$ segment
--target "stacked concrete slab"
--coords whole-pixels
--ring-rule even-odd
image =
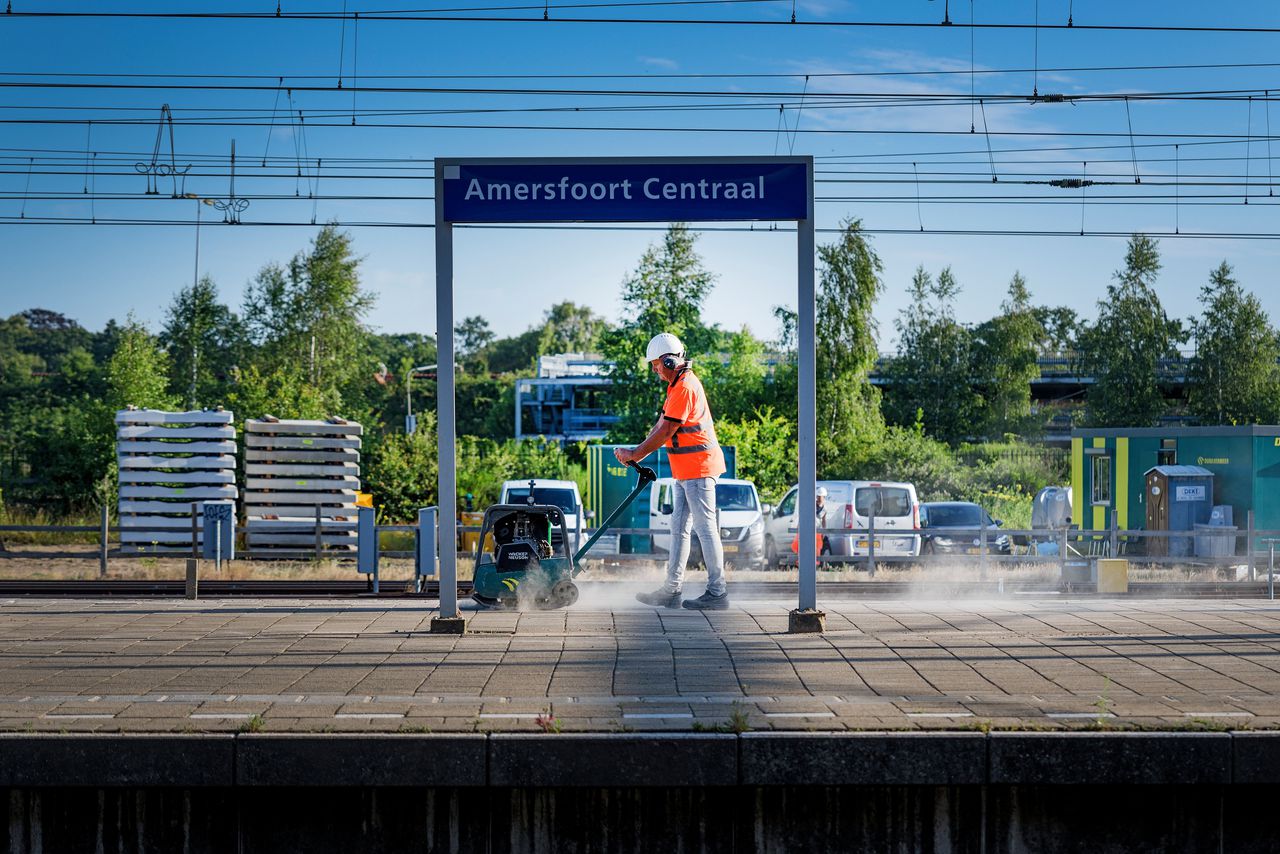
[[[325,421],[252,419],[245,422],[245,492],[244,503],[249,548],[254,551],[315,551],[317,539],[317,514],[320,521],[320,544],[325,551],[355,551],[356,545],[357,512],[355,503],[360,486],[359,467],[362,425],[336,418]]]
[[[172,552],[192,550],[192,511],[195,503],[197,540],[203,523],[198,505],[209,500],[234,500],[238,497],[235,482],[235,435],[232,412],[217,410],[177,412],[129,409],[116,412],[119,483],[119,514],[122,548],[127,551]]]

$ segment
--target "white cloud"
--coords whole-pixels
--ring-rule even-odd
[[[679,63],[672,59],[666,57],[648,56],[641,56],[637,58],[642,64],[661,69],[674,71],[679,68]]]

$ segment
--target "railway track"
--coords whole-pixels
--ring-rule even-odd
[[[1017,597],[1068,595],[1093,595],[1090,590],[1078,588],[1066,591],[1054,584],[986,581],[927,582],[871,581],[818,583],[818,599],[920,598],[933,599],[993,596]],[[186,584],[180,580],[129,580],[107,579],[77,580],[26,580],[0,579],[0,597],[31,596],[56,596],[108,598],[184,597]],[[258,580],[210,580],[200,581],[199,592],[202,597],[330,597],[374,597],[370,583],[365,579],[308,581]],[[1266,598],[1266,582],[1138,582],[1130,585],[1130,598]],[[796,582],[753,581],[733,584],[733,594],[740,597],[789,599],[796,595]],[[438,583],[429,581],[422,593],[413,593],[407,581],[381,582],[378,598],[438,598]],[[459,597],[471,596],[471,582],[459,582]],[[613,582],[595,582],[602,586]]]

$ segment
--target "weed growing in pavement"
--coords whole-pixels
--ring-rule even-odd
[[[1193,717],[1185,724],[1184,729],[1200,732],[1226,732],[1232,729],[1228,725],[1221,721],[1217,720],[1197,717]]]
[[[1111,683],[1109,676],[1104,676],[1104,685],[1102,693],[1093,704],[1097,710],[1096,724],[1101,727],[1104,719],[1108,712],[1108,706],[1110,705],[1109,694]]]
[[[716,724],[709,725],[695,719],[690,727],[695,732],[711,732],[740,734],[752,730],[749,722],[748,713],[735,703],[727,720]]]
[[[561,732],[562,728],[562,724],[550,711],[537,716],[534,721],[541,729],[544,733],[553,734],[557,734]]]
[[[420,725],[412,725],[402,724],[398,731],[403,733],[428,734],[432,733],[432,730],[430,726]]]
[[[239,732],[246,733],[255,733],[260,732],[265,728],[266,722],[264,718],[259,714],[253,714],[240,728]]]

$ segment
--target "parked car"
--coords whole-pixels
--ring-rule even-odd
[[[764,518],[756,487],[750,480],[720,479],[716,483],[716,505],[719,518],[721,543],[726,563],[738,567],[760,567],[764,561]],[[650,529],[664,529],[669,533],[654,533],[653,540],[655,548],[662,551],[669,551],[671,544],[670,526],[673,509],[673,478],[658,478],[650,492]],[[691,537],[689,565],[702,563],[701,549],[696,533]]]
[[[979,536],[979,530],[996,529],[1003,524],[1002,520],[995,520],[980,505],[970,502],[927,502],[921,505],[920,515],[923,532],[922,554],[979,554],[982,548]],[[1011,554],[1011,544],[1008,535],[1000,532],[993,535],[987,533],[987,551],[992,554]]]
[[[590,513],[584,513],[579,489],[576,482],[569,480],[539,479],[508,480],[502,484],[499,504],[523,504],[528,502],[532,483],[534,504],[553,505],[560,507],[565,513],[565,527],[571,539],[575,541],[586,539],[580,533],[586,526]],[[560,535],[558,530],[553,527],[552,534],[553,543],[557,542]]]
[[[842,556],[864,556],[871,550],[867,534],[873,511],[875,516],[876,552],[879,556],[915,556],[920,553],[919,504],[914,484],[902,482],[842,481],[819,481],[817,485],[826,489],[827,530],[837,528],[849,530],[849,534],[827,534],[827,540],[832,554]],[[791,547],[798,528],[797,502],[798,486],[792,486],[766,520],[765,541],[766,562],[771,566],[779,564],[792,555]]]

